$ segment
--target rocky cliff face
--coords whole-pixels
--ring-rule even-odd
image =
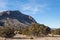
[[[31,16],[23,14],[20,12],[16,10],[14,11],[6,11],[0,12],[0,23],[2,22],[6,25],[15,26],[27,26],[32,24],[33,23],[38,23],[34,20],[35,19],[31,17]],[[1,25],[2,24],[0,24],[0,25]]]

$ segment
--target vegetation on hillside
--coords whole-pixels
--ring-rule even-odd
[[[14,35],[19,33],[20,34],[26,35],[39,36],[47,36],[48,34],[59,35],[60,35],[60,28],[58,29],[52,30],[51,32],[51,28],[48,28],[50,27],[43,25],[45,24],[40,24],[36,23],[38,24],[32,23],[34,24],[29,25],[31,26],[25,27],[19,26],[19,28],[13,29],[15,28],[11,28],[10,26],[5,25],[2,27],[0,27],[0,37],[4,37],[9,38],[13,37]]]
[[[27,35],[39,36],[44,36],[48,35],[51,31],[50,32],[51,29],[49,27],[42,24],[33,24],[28,27],[22,30],[19,30],[23,32],[21,33]]]
[[[53,29],[51,33],[54,35],[60,35],[60,28],[54,30]]]
[[[30,31],[32,35],[37,36],[41,36],[48,35],[50,32],[50,28],[42,24],[33,24],[29,27],[29,31]]]
[[[0,37],[4,37],[9,38],[14,36],[15,34],[14,33],[14,29],[13,28],[5,27],[0,27]]]

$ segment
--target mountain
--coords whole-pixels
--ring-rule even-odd
[[[14,26],[18,27],[19,26],[23,26],[23,27],[31,25],[33,23],[38,23],[34,20],[35,19],[30,16],[25,14],[24,14],[17,10],[13,11],[9,10],[10,11],[6,11],[0,12],[0,26],[4,24],[5,25]]]

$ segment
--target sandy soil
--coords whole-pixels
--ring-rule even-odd
[[[37,38],[33,40],[60,40],[60,37],[40,37],[42,38]]]
[[[60,37],[41,37],[41,38],[29,39],[10,39],[0,38],[0,40],[60,40]]]
[[[57,37],[34,37],[34,39],[29,39],[29,37],[26,36],[26,35],[20,35],[20,34],[15,35],[14,37],[16,37],[16,38],[8,38],[8,39],[2,38],[0,37],[0,40],[60,40],[60,36],[57,36]],[[22,39],[21,38],[22,38]],[[23,39],[24,38],[24,39]]]
[[[5,39],[8,40],[60,40],[60,37],[41,37],[41,38],[29,39]]]

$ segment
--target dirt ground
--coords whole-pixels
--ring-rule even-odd
[[[43,37],[34,39],[32,40],[60,40],[60,37]]]
[[[28,39],[30,38],[25,35],[22,35],[18,34],[13,37],[18,37],[16,38],[9,38],[5,39],[7,38],[1,38],[0,36],[0,40],[56,40],[60,40],[60,36],[59,35],[56,37],[34,37],[34,39]],[[22,39],[21,38],[22,36]]]
[[[28,39],[8,39],[2,38],[4,39],[0,38],[0,40],[60,40],[60,37],[38,37],[40,38]]]

